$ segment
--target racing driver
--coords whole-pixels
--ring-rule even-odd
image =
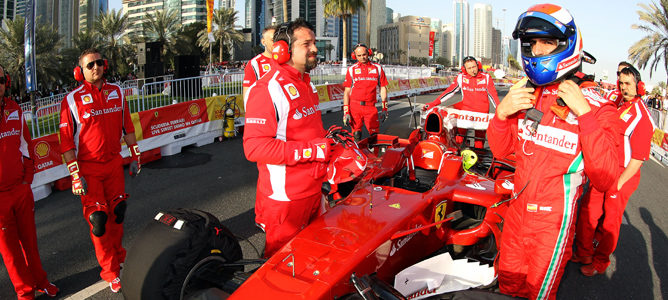
[[[500,291],[505,294],[533,299],[554,299],[566,264],[571,256],[576,217],[576,203],[587,177],[595,188],[606,191],[614,182],[618,166],[615,137],[615,120],[617,116],[614,105],[599,94],[594,87],[582,88],[570,79],[581,66],[583,52],[581,37],[571,14],[564,8],[551,4],[540,4],[531,7],[519,17],[512,37],[520,39],[522,60],[528,79],[535,87],[518,87],[510,90],[498,106],[487,132],[490,147],[495,157],[502,158],[514,153],[516,157],[516,168],[513,193],[518,197],[511,201],[505,217],[504,230],[499,246],[498,279]],[[558,98],[564,99],[567,116],[556,113],[559,109]]]
[[[424,105],[422,109],[427,110],[438,105],[447,100],[461,90],[462,94],[462,100],[452,106],[459,110],[484,113],[487,114],[490,110],[490,105],[496,106],[499,102],[498,96],[492,78],[488,73],[482,72],[480,63],[473,56],[466,56],[463,61],[462,71],[448,88],[435,100],[430,103]],[[483,148],[484,144],[485,130],[475,130],[475,136],[477,137],[474,142],[475,148]],[[457,128],[458,133],[455,139],[457,144],[463,144],[467,129],[463,128]]]
[[[316,41],[312,25],[300,18],[279,27],[274,36],[273,58],[277,61],[272,70],[249,88],[246,112],[246,121],[243,142],[244,150],[247,160],[256,162],[259,171],[256,195],[256,223],[266,231],[265,257],[270,257],[308,224],[311,219],[317,215],[321,199],[321,186],[327,171],[327,163],[331,149],[331,139],[327,139],[318,106],[319,100],[315,86],[311,82],[308,72],[317,66],[317,54]]]

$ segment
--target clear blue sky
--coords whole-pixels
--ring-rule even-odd
[[[599,79],[606,74],[610,77],[609,81],[614,81],[617,63],[623,60],[628,60],[628,50],[632,44],[641,39],[645,34],[639,30],[632,29],[631,24],[640,24],[637,12],[640,8],[637,3],[650,3],[650,0],[563,0],[549,2],[560,5],[568,9],[574,17],[583,37],[584,48],[599,60],[596,65],[585,64],[584,71],[588,73],[595,73]],[[386,5],[402,15],[414,15],[440,19],[444,23],[449,23],[453,21],[451,0],[386,0]],[[493,6],[493,26],[506,27],[502,30],[504,35],[509,35],[513,29],[518,16],[529,7],[534,4],[543,3],[543,1],[490,0],[468,1],[472,27],[473,3],[485,3]],[[642,79],[649,85],[654,85],[660,81],[666,81],[666,71],[660,66],[650,79],[649,69],[641,70]],[[239,10],[240,24],[243,20],[244,0],[236,0],[236,9]],[[118,9],[122,7],[121,0],[109,0],[109,7]],[[215,7],[219,4],[216,0]]]

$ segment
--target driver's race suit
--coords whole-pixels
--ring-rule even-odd
[[[36,289],[44,288],[50,284],[41,262],[38,250],[34,212],[35,205],[31,188],[34,172],[34,164],[30,154],[32,148],[30,135],[20,107],[16,102],[8,98],[4,98],[4,103],[0,117],[0,155],[2,162],[0,169],[0,252],[10,278],[19,299],[34,299]]]
[[[455,109],[474,112],[489,113],[490,109],[490,103],[494,108],[499,102],[497,92],[494,86],[493,80],[489,74],[481,71],[474,77],[465,72],[458,74],[453,83],[435,100],[429,103],[429,107],[433,107],[442,103],[449,99],[461,90],[462,94],[462,101],[458,102],[453,105]],[[485,130],[475,130],[475,135],[478,139],[475,140],[474,145],[477,148],[483,148],[484,144]],[[455,141],[459,144],[463,143],[466,132],[466,128],[458,128],[458,134]]]
[[[526,112],[522,111],[510,116],[504,122],[495,115],[490,123],[487,133],[489,144],[495,158],[503,158],[514,153],[516,157],[516,168],[513,193],[518,197],[511,201],[506,214],[500,246],[498,272],[499,290],[505,294],[533,299],[554,299],[565,266],[572,254],[572,245],[576,216],[576,202],[580,196],[587,176],[594,187],[605,190],[611,186],[616,179],[618,160],[616,149],[616,111],[614,105],[603,97],[592,87],[581,89],[592,110],[577,118],[571,111],[565,120],[556,116],[550,108],[556,102],[558,83],[545,86],[537,101],[536,108],[544,113],[536,132],[532,134],[530,120],[524,121]]]
[[[326,132],[323,127],[316,88],[310,81],[308,73],[303,74],[287,64],[280,65],[274,64],[273,69],[249,88],[243,142],[245,155],[249,161],[256,162],[259,171],[256,196],[256,221],[266,232],[265,257],[269,257],[305,227],[318,212],[321,198],[321,188],[326,172],[327,164],[307,158],[316,154],[309,152],[313,140],[325,138]]]

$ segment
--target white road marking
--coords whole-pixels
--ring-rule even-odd
[[[103,280],[100,281],[64,299],[67,300],[82,300],[91,298],[92,296],[109,287],[109,283]]]
[[[650,155],[651,160],[652,160],[657,163],[657,164],[663,168],[665,168],[665,164],[664,166],[663,163],[658,160],[652,155]]]

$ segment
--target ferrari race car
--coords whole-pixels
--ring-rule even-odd
[[[380,134],[372,136],[356,144],[339,132],[337,136],[345,146],[330,166],[336,169],[328,173],[329,184],[323,186],[325,197],[323,213],[269,259],[240,259],[238,242],[224,251],[212,246],[196,253],[196,258],[184,267],[184,275],[175,280],[165,280],[161,272],[151,272],[157,267],[173,273],[179,268],[163,266],[177,261],[163,251],[152,256],[156,260],[161,259],[167,263],[158,264],[136,254],[149,251],[158,252],[156,240],[165,240],[152,230],[136,239],[143,240],[144,249],[136,244],[129,250],[124,273],[133,274],[122,279],[125,299],[259,299],[395,299],[416,298],[436,292],[433,284],[410,283],[410,276],[397,277],[404,270],[418,263],[446,254],[453,259],[486,266],[492,270],[498,252],[497,243],[503,228],[503,217],[513,190],[514,165],[512,161],[493,160],[489,153],[461,149],[454,143],[452,133],[444,124],[444,111],[433,111],[426,116],[423,129],[415,129],[408,138]],[[169,227],[165,235],[174,235],[180,220],[177,215],[161,212],[156,218],[156,226]],[[401,285],[416,287],[414,291],[402,290]],[[475,156],[483,158],[476,163]]]

